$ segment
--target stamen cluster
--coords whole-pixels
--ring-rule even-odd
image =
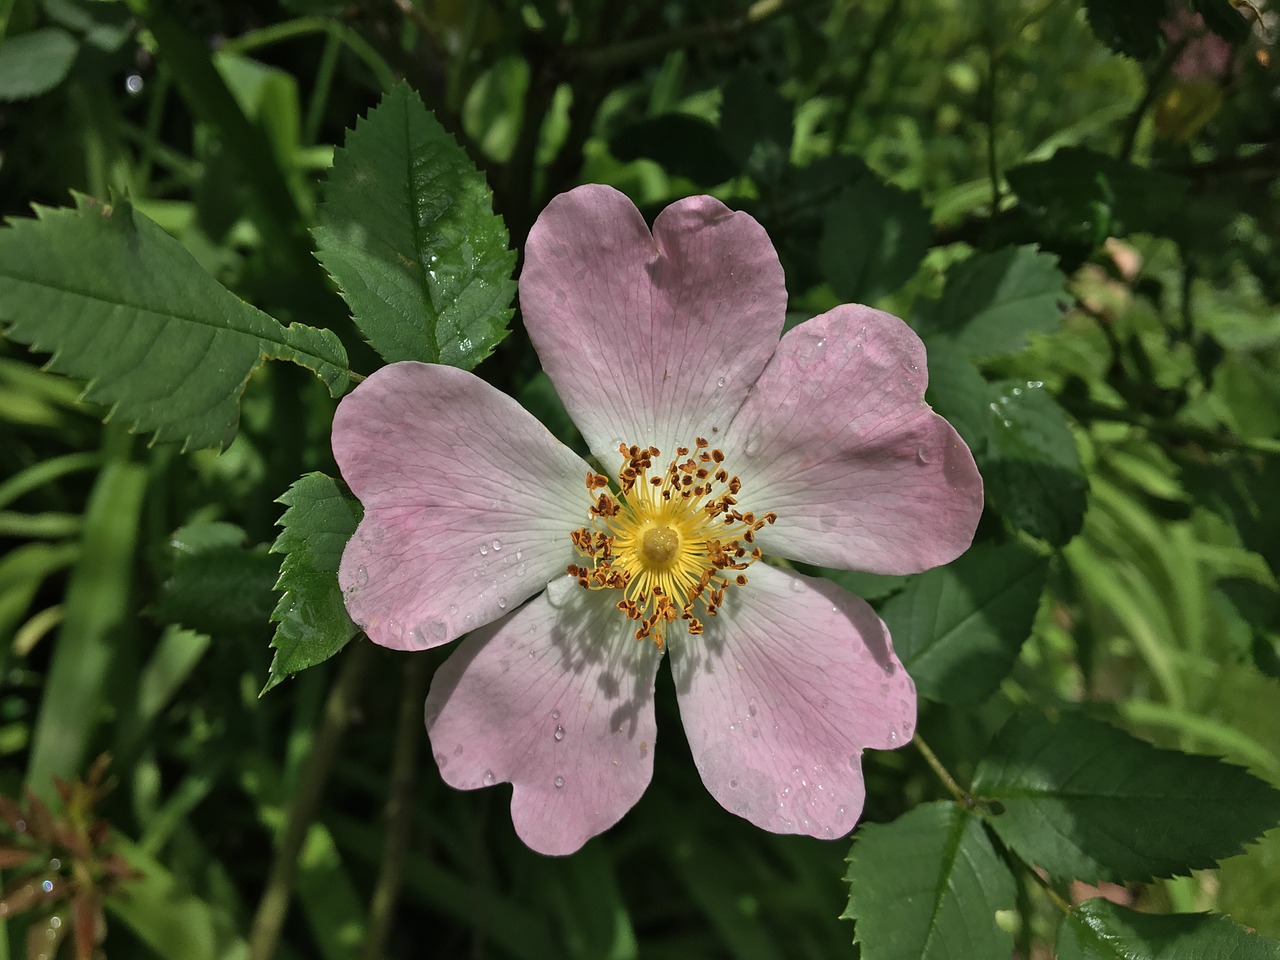
[[[615,606],[637,624],[636,640],[652,639],[662,650],[667,626],[681,619],[691,635],[702,634],[703,624],[694,607],[701,606],[702,616],[716,616],[729,586],[746,586],[745,568],[762,556],[754,534],[778,518],[771,512],[760,516],[737,509],[740,479],[727,473],[723,451],[711,449],[708,439],[697,438],[694,448],[678,447],[675,457],[661,473],[652,473],[658,448],[618,445],[624,463],[619,473],[619,494],[610,493],[608,477],[588,472],[585,485],[595,498],[589,525],[571,532],[573,545],[591,565],[570,565],[566,570],[586,589],[617,589],[624,593]]]

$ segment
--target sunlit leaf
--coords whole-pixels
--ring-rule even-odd
[[[1157,748],[1116,728],[1078,714],[1067,714],[1056,723],[1041,715],[1017,714],[1006,724],[975,773],[973,791],[1003,804],[1004,812],[989,821],[999,836],[1024,859],[1060,880],[1133,882],[1188,873],[1234,854],[1280,820],[1280,792],[1238,767],[1213,758]]]
[[[272,646],[276,649],[264,693],[294,673],[323,662],[341,650],[359,631],[347,614],[336,576],[344,547],[353,534],[362,514],[360,503],[332,479],[318,472],[301,477],[278,500],[288,506],[280,521],[282,529],[271,550],[285,555],[276,589],[283,593],[271,617],[278,624]]]
[[[1090,899],[1079,905],[1063,922],[1059,930],[1056,946],[1057,960],[1280,960],[1280,941],[1249,933],[1226,917],[1208,914],[1186,914],[1156,915],[1136,912],[1101,899]]]
[[[974,358],[1017,351],[1026,345],[1029,334],[1057,329],[1066,304],[1065,278],[1056,265],[1055,258],[1028,247],[1006,247],[991,253],[979,253],[949,268],[941,299],[920,301],[911,320],[922,336],[946,342],[946,348]]]
[[[406,84],[399,84],[348,134],[343,148],[336,153],[314,233],[320,261],[338,283],[359,329],[384,359],[439,362],[471,370],[506,336],[515,286],[512,276],[515,260],[503,219],[493,213],[491,192],[484,176]]]
[[[848,859],[849,903],[843,916],[856,921],[855,936],[861,947],[863,960],[968,960],[1010,956],[1013,938],[996,925],[995,912],[1014,908],[1015,880],[993,847],[979,818],[952,802],[937,802],[919,806],[890,824],[867,824],[859,830]]]
[[[890,630],[895,649],[922,694],[934,700],[954,704],[976,704],[986,699],[1010,670],[1031,628],[1048,573],[1048,560],[1015,542],[999,545],[979,544],[953,563],[912,578],[907,588],[887,601],[880,612]]]
[[[180,243],[126,202],[110,206],[79,196],[77,208],[37,208],[38,219],[16,219],[0,233],[0,317],[10,338],[52,355],[50,369],[87,381],[86,398],[111,408],[109,418],[125,420],[135,431],[154,431],[157,441],[182,441],[184,448],[225,447],[237,433],[240,396],[251,374],[264,359],[287,359],[314,371],[336,397],[347,388],[346,353],[333,333],[293,323],[287,327],[236,297],[205,271]]]

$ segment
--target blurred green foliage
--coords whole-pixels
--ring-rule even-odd
[[[0,794],[51,798],[105,750],[120,784],[96,810],[114,829],[114,849],[144,876],[105,891],[110,957],[962,957],[904,896],[942,890],[933,919],[994,913],[973,941],[1020,957],[1193,956],[1245,934],[1228,922],[1134,915],[1215,909],[1280,938],[1280,829],[1215,870],[1191,870],[1237,849],[1265,824],[1269,793],[1243,819],[1231,804],[1187,803],[1185,819],[1205,827],[1171,848],[1080,878],[1068,868],[1034,872],[1052,853],[1019,839],[1040,810],[1017,809],[994,833],[956,801],[1026,744],[993,739],[1012,717],[1063,715],[1066,747],[1110,744],[1136,766],[1176,750],[1221,756],[1280,787],[1280,133],[1274,12],[1213,0],[1193,4],[1206,29],[1170,39],[1161,27],[1176,5],[1095,0],[15,0],[0,4]],[[415,90],[441,126],[421,135],[457,144],[485,176],[496,215],[487,226],[489,300],[458,312],[448,290],[424,310],[437,356],[471,367],[531,408],[565,442],[582,447],[515,317],[507,339],[510,258],[548,198],[583,181],[625,190],[647,214],[688,193],[711,192],[765,224],[786,268],[793,321],[854,297],[907,318],[930,346],[931,400],[972,446],[987,480],[988,512],[968,557],[916,578],[832,578],[874,601],[892,627],[921,691],[921,749],[868,755],[867,828],[849,845],[759,833],[714,803],[697,780],[665,679],[653,786],[627,819],[575,856],[551,861],[516,839],[505,789],[453,792],[425,756],[420,703],[440,653],[402,657],[357,641],[324,586],[352,509],[327,448],[334,403],[348,376],[372,372],[392,333],[374,333],[353,290],[337,218],[363,209],[352,153],[376,104],[416,103]],[[222,315],[226,346],[205,365],[184,336],[151,360],[179,386],[216,397],[217,424],[174,404],[146,362],[169,291]],[[6,918],[0,911],[0,959],[20,956],[57,908]],[[67,319],[134,285],[105,315],[106,344]],[[130,264],[96,245],[112,223],[136,221]],[[1263,789],[1244,773],[1171,754],[1236,786],[1236,798]],[[487,215],[485,184],[449,145],[440,147]],[[58,347],[51,368],[93,381],[85,395],[23,346]],[[224,452],[146,443],[129,426]],[[865,874],[899,872],[894,884],[868,886]]]

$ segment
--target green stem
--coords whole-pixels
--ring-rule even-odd
[[[371,900],[367,933],[361,952],[361,960],[380,960],[383,956],[408,858],[414,782],[416,775],[419,746],[424,727],[423,706],[432,673],[433,658],[423,652],[409,656],[401,697],[387,811],[387,828],[381,865]]]
[[[325,33],[341,42],[368,66],[383,90],[389,90],[395,83],[395,74],[385,59],[358,33],[340,22],[320,17],[301,17],[251,31],[226,42],[221,49],[231,52],[242,53],[317,33]]]
[[[314,741],[301,775],[252,925],[249,941],[249,960],[267,960],[274,956],[298,871],[298,861],[309,827],[315,816],[342,736],[354,715],[354,707],[365,675],[373,657],[373,645],[358,638],[344,658],[337,677],[330,691]]]
[[[1174,63],[1185,47],[1189,38],[1185,38],[1178,42],[1169,44],[1149,76],[1143,97],[1126,122],[1119,159],[1126,160],[1131,159],[1142,122],[1147,112],[1154,103],[1161,90],[1165,79],[1171,70]]]
[[[622,42],[590,50],[579,51],[575,57],[577,64],[589,71],[617,68],[658,58],[673,50],[692,47],[716,40],[732,37],[758,26],[805,3],[810,0],[757,0],[743,15],[733,20],[711,23]]]
[[[977,801],[969,792],[962,788],[923,739],[917,731],[913,739],[913,743],[927,763],[943,783],[954,798],[968,809],[973,809],[978,805]]]
[[[303,128],[303,142],[309,145],[316,144],[325,109],[327,105],[342,43],[339,37],[331,31],[326,38],[316,73],[312,94],[308,102]]]

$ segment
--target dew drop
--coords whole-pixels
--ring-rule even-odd
[[[717,379],[717,386],[721,388],[725,387],[726,380],[723,376]]]
[[[563,788],[565,781],[563,776],[556,776],[554,779],[554,786],[558,789]]]
[[[891,730],[889,733],[889,743],[897,745],[899,737],[897,730]]]
[[[498,601],[498,605],[501,609],[505,609],[507,605],[507,599],[504,597],[499,597]]]
[[[368,580],[368,572],[366,567],[361,566],[357,568],[356,577],[356,581],[357,585],[362,586],[366,584]]]
[[[1012,427],[1012,421],[1008,419],[1002,420],[1002,425],[1007,428]]]
[[[482,555],[488,555],[488,544],[482,543],[479,548],[479,553]]]
[[[496,781],[496,777],[492,770],[486,770],[483,778],[485,785],[493,785]]]
[[[793,592],[803,592],[805,588],[805,585],[803,581],[797,577],[790,580],[790,587]]]
[[[1043,381],[1037,380],[1032,381],[1027,381],[1026,386],[1030,389],[1037,389],[1043,387]]]
[[[499,539],[494,539],[491,544],[492,548],[495,552],[501,550],[501,543]]]
[[[451,604],[448,609],[449,615],[456,615],[458,612],[458,608],[457,604]]]
[[[1015,397],[1021,396],[1022,392],[1022,389],[1018,387],[1014,387],[1011,391],[1011,394]]]
[[[522,560],[523,556],[522,550],[517,550],[515,554],[515,559],[518,561]]]
[[[922,447],[917,450],[916,455],[917,462],[923,465],[928,464],[931,458],[928,452]]]
[[[758,436],[749,439],[744,449],[745,456],[754,456],[758,454],[761,447],[761,443]]]
[[[565,735],[565,731],[562,725],[557,724],[554,733],[554,739],[558,742],[563,740]]]
[[[560,718],[561,714],[558,708],[551,711],[551,715],[552,719],[557,720]]]

